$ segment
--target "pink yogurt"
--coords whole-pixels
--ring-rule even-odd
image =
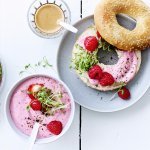
[[[69,95],[66,90],[63,86],[62,84],[58,83],[58,81],[54,80],[54,79],[42,76],[38,77],[33,77],[25,81],[18,86],[12,96],[10,104],[10,112],[13,120],[17,128],[22,132],[27,135],[30,135],[33,128],[35,121],[37,121],[41,123],[41,125],[39,129],[38,135],[37,137],[41,139],[42,138],[47,138],[51,136],[53,136],[53,134],[48,130],[46,125],[50,122],[54,120],[61,121],[63,125],[63,127],[65,126],[69,119],[71,111],[70,99]],[[61,101],[67,105],[67,108],[65,108],[64,112],[60,111],[60,110],[55,113],[54,116],[46,116],[41,113],[41,111],[33,111],[31,108],[28,112],[26,109],[26,106],[30,103],[31,99],[29,97],[26,92],[29,86],[29,85],[33,84],[37,84],[35,83],[41,84],[45,84],[43,85],[50,89],[54,92],[61,92],[63,96],[61,100]]]

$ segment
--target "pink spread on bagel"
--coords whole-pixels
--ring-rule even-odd
[[[116,50],[118,54],[119,59],[117,63],[113,65],[106,65],[99,63],[100,67],[106,72],[111,73],[111,74],[114,78],[115,82],[124,82],[126,83],[130,81],[135,75],[137,71],[138,59],[138,58],[133,50],[132,52],[128,51],[124,51],[118,50],[116,48]],[[86,37],[90,36],[94,36],[98,38],[97,35],[94,30],[89,30],[82,35],[81,35],[77,41],[77,44],[81,46],[82,48],[86,50],[84,43]],[[98,84],[97,80],[89,79],[90,83],[94,85]]]

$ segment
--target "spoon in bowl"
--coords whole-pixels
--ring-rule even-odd
[[[71,25],[67,23],[66,23],[63,21],[58,20],[57,23],[58,24],[65,28],[66,29],[74,33],[77,33],[78,31],[78,29]]]
[[[32,150],[33,147],[37,136],[40,125],[39,123],[35,122],[35,124],[34,124],[32,132],[29,139],[29,146],[28,150]]]

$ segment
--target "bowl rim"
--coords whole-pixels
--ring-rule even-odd
[[[18,136],[23,137],[21,138],[27,141],[29,136],[27,135],[26,135],[19,130],[14,123],[11,116],[9,108],[11,97],[16,88],[22,83],[28,79],[35,77],[39,77],[41,76],[51,78],[55,80],[59,83],[62,84],[67,91],[69,95],[71,104],[71,113],[67,123],[64,128],[62,132],[58,135],[56,136],[54,135],[48,138],[38,139],[36,140],[35,144],[40,144],[49,143],[54,141],[60,138],[61,137],[67,132],[73,121],[74,116],[75,112],[75,104],[74,99],[70,90],[66,84],[64,82],[57,78],[50,75],[44,74],[31,74],[33,75],[29,75],[20,79],[14,83],[7,94],[4,105],[4,109],[5,117],[6,121],[9,126]]]

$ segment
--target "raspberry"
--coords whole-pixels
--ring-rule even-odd
[[[101,38],[101,36],[99,32],[97,30],[97,34],[96,32],[98,38]]]
[[[42,84],[31,84],[28,88],[27,92],[28,90],[28,96],[32,99],[34,100],[35,99],[34,94],[36,92],[42,87],[45,85]]]
[[[31,108],[36,111],[40,111],[42,107],[41,104],[41,102],[37,100],[32,100],[30,103]]]
[[[52,133],[55,135],[59,135],[62,131],[62,127],[63,129],[62,125],[63,124],[59,121],[54,120],[56,121],[52,121],[47,125],[47,129]]]
[[[94,36],[89,36],[85,38],[84,45],[87,50],[91,52],[92,52],[96,49],[98,48],[98,41],[96,37]]]
[[[99,83],[103,86],[107,86],[112,85],[115,81],[113,77],[110,73],[106,72],[103,72],[102,78],[100,79]]]
[[[102,70],[100,66],[98,65],[94,65],[94,67],[93,65],[91,69],[90,67],[90,71],[89,69],[88,74],[91,79],[95,79],[100,80],[102,76]]]
[[[128,100],[130,97],[130,92],[126,87],[122,87],[118,92],[118,96],[124,100]]]

